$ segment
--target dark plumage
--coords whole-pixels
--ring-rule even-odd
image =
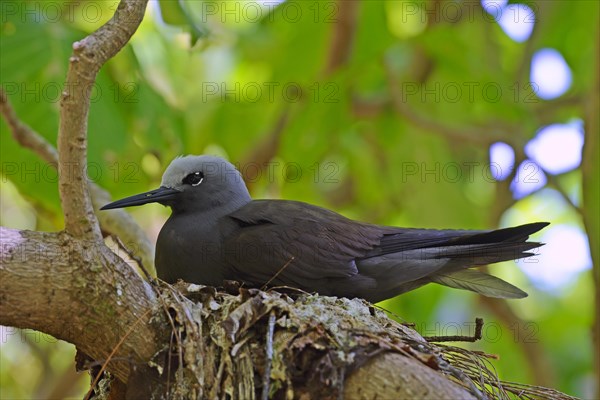
[[[515,298],[525,297],[526,293],[502,280],[468,267],[527,257],[542,244],[526,241],[529,235],[545,227],[548,223],[533,223],[515,227],[490,231],[416,229],[381,226],[354,221],[329,210],[301,202],[282,200],[252,200],[240,175],[233,165],[218,157],[206,156],[188,156],[175,159],[165,171],[160,189],[107,204],[103,209],[117,208],[156,202],[170,206],[173,212],[161,230],[157,241],[156,262],[158,276],[169,283],[181,279],[190,282],[219,286],[225,279],[241,281],[259,287],[265,284],[291,286],[325,295],[363,298],[373,302],[389,298],[432,282],[451,287],[470,290],[492,297]]]

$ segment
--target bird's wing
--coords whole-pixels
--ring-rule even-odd
[[[350,220],[334,212],[305,203],[277,200],[256,200],[228,216],[237,226],[224,239],[225,258],[237,276],[257,284],[265,283],[277,275],[276,281],[305,288],[308,281],[336,279],[336,284],[342,284],[340,278],[352,278],[347,281],[356,286],[356,294],[365,297],[359,290],[388,291],[393,295],[409,282],[432,281],[449,286],[492,293],[486,288],[494,282],[479,275],[457,272],[472,266],[531,256],[528,251],[542,245],[526,241],[529,235],[544,227],[548,223],[536,223],[492,231],[415,229],[377,226]],[[498,296],[508,290],[505,284],[491,295]]]
[[[228,216],[236,222],[237,226],[225,238],[225,256],[229,264],[234,268],[237,275],[252,274],[248,279],[256,283],[266,282],[278,273],[282,281],[292,282],[298,279],[319,279],[352,277],[358,273],[354,259],[362,257],[379,245],[385,229],[376,226],[353,221],[329,210],[301,202],[278,200],[255,200]]]
[[[520,243],[525,242],[530,235],[538,231],[549,224],[542,221],[513,227],[494,230],[445,230],[402,228],[392,228],[391,232],[386,232],[382,238],[380,245],[372,250],[366,257],[370,257],[411,250],[438,247],[481,245],[498,243]]]

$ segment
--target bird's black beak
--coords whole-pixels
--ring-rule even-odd
[[[179,190],[161,186],[160,188],[154,190],[129,197],[107,204],[100,209],[104,210],[136,206],[156,202],[162,203],[166,201],[173,200],[177,195],[181,193]]]

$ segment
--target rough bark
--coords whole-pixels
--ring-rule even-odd
[[[74,344],[79,350],[98,361],[106,360],[111,351],[132,325],[136,327],[113,358],[123,360],[111,364],[110,369],[120,379],[127,381],[130,369],[130,362],[138,362],[150,359],[158,350],[160,345],[168,336],[166,321],[162,313],[146,313],[156,305],[156,297],[150,286],[133,269],[100,243],[79,240],[64,232],[56,233],[22,231],[0,228],[0,324],[38,330]]]
[[[439,375],[432,375],[426,371],[428,367],[411,359],[396,353],[385,353],[372,361],[368,362],[363,368],[359,369],[347,379],[345,388],[348,396],[344,397],[349,400],[358,399],[370,399],[373,393],[391,393],[398,399],[464,399],[464,389],[457,386],[447,386],[448,391],[443,393],[430,389],[444,383],[440,382],[446,378]]]

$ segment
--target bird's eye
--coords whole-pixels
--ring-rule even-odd
[[[197,186],[202,182],[204,178],[204,174],[202,172],[198,171],[190,174],[185,177],[182,182],[185,184],[188,184],[192,186]]]

